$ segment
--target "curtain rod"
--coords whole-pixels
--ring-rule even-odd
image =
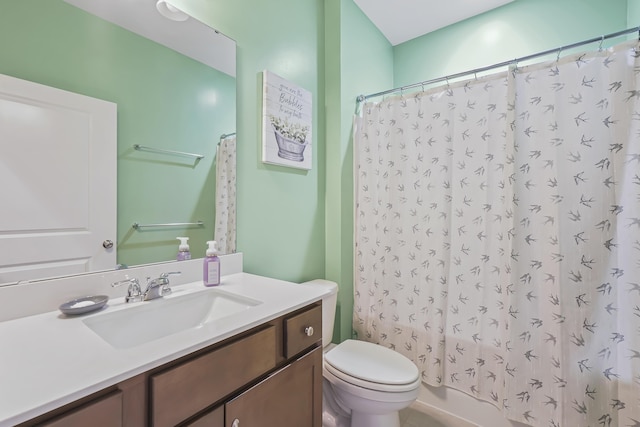
[[[562,51],[574,48],[599,41],[601,49],[604,40],[638,32],[640,40],[640,26],[639,26],[594,38],[556,48],[511,60],[498,63],[492,65],[474,69],[459,73],[424,81],[403,86],[367,95],[359,95],[356,100],[358,104],[368,99],[414,88],[455,79],[469,75],[475,74],[510,65],[515,64],[558,52],[558,59]]]
[[[236,132],[232,132],[234,133],[222,134],[220,137],[220,139],[218,143],[216,144],[219,146],[223,140],[231,136],[235,136],[236,134]]]

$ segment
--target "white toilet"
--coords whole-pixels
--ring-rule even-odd
[[[323,345],[324,349],[323,384],[323,427],[400,427],[398,411],[407,407],[417,398],[420,381],[418,368],[408,358],[388,348],[368,342],[353,340],[347,340],[337,345],[331,343],[333,331],[338,287],[336,283],[324,280],[313,280],[304,284],[326,287],[329,292],[323,299]]]

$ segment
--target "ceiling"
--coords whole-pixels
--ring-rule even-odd
[[[511,2],[515,0],[354,0],[358,6],[390,42],[394,46],[417,37],[485,12]]]
[[[66,2],[101,18],[179,52],[189,57],[234,77],[236,72],[235,55],[235,42],[224,35],[193,18],[189,18],[185,21],[172,21],[162,16],[156,8],[156,0],[112,0],[106,1],[84,0],[63,0]]]

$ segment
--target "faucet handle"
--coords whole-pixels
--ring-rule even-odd
[[[173,272],[161,273],[160,278],[165,279],[162,286],[161,291],[161,295],[163,296],[168,295],[172,293],[172,289],[169,286],[169,281],[168,277],[171,275],[180,275],[182,271],[175,271]]]
[[[173,271],[175,272],[171,272],[161,273],[160,276],[162,278],[167,278],[171,275],[180,275],[181,273],[181,271]]]
[[[112,283],[111,286],[116,287],[126,284],[128,284],[127,295],[124,300],[127,302],[138,301],[142,301],[142,292],[137,278],[133,278],[129,279],[126,279]]]

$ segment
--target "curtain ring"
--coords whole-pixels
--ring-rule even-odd
[[[557,57],[556,62],[558,62],[559,61],[562,50],[562,48],[559,48],[557,53]]]
[[[424,82],[421,83],[422,90],[423,94],[425,92],[424,83]]]
[[[476,82],[478,80],[477,75],[477,71],[474,71],[474,75]]]
[[[448,87],[450,86],[449,81],[449,77],[447,76],[445,76],[445,78],[447,86]]]
[[[601,38],[599,46],[599,52],[602,52],[603,50],[603,43],[605,39],[604,35],[602,35]]]

